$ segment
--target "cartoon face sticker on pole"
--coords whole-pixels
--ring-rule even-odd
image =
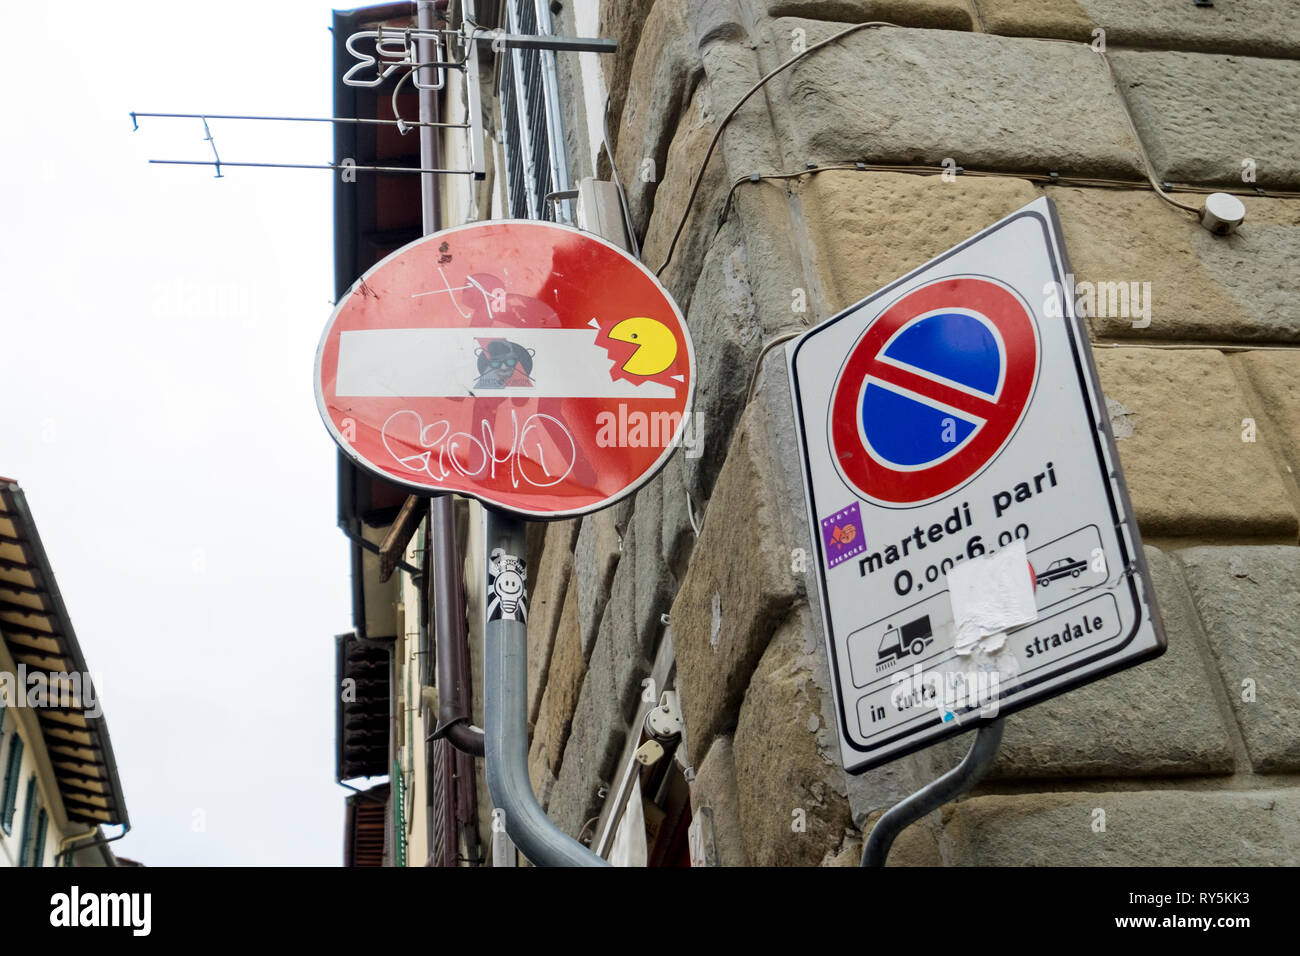
[[[494,548],[490,555],[488,569],[489,575],[488,588],[489,600],[486,617],[489,621],[502,620],[527,621],[526,576],[526,562],[522,558],[507,554],[500,548]]]
[[[463,494],[524,518],[559,518],[596,511],[633,492],[657,473],[682,439],[690,417],[694,382],[694,348],[681,312],[651,272],[621,249],[591,234],[557,224],[534,221],[488,221],[436,233],[400,249],[369,270],[342,299],[324,332],[316,356],[315,385],[319,410],[330,433],[350,460],[385,479],[418,492]]]

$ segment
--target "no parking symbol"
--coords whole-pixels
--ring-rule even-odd
[[[836,381],[829,413],[829,433],[838,469],[851,488],[881,505],[910,507],[946,496],[981,471],[1005,446],[1023,417],[1038,375],[1038,336],[1031,310],[1010,288],[992,278],[952,275],[922,285],[895,301],[872,323],[850,353]]]

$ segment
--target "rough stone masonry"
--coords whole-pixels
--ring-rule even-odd
[[[532,617],[531,774],[551,816],[575,836],[599,810],[660,643],[671,634],[693,778],[692,809],[710,808],[720,864],[856,865],[864,831],[890,804],[959,760],[968,736],[852,778],[838,764],[819,611],[797,555],[810,552],[782,349],[763,350],[776,337],[808,328],[1044,193],[1056,200],[1077,280],[1090,283],[1150,283],[1149,324],[1114,315],[1091,315],[1094,352],[1170,640],[1166,656],[1010,717],[997,766],[976,790],[907,830],[895,845],[890,864],[1300,864],[1300,485],[1300,98],[1300,26],[1285,1],[1201,8],[1175,0],[656,0],[602,1],[599,31],[621,45],[603,65],[611,95],[610,144],[648,266],[660,267],[681,217],[690,215],[662,278],[687,314],[699,360],[700,456],[674,461],[632,501],[592,517],[548,525]],[[1246,222],[1234,236],[1215,237],[1148,187],[1144,163],[1165,183],[1245,192]],[[765,72],[849,24],[876,19],[898,26],[861,30],[804,58],[769,82],[731,118],[689,211],[686,198],[722,116]],[[574,175],[611,176],[609,164],[583,169],[588,143],[573,143]],[[574,138],[581,136],[576,80],[563,73]],[[557,32],[577,33],[567,3],[557,16]]]

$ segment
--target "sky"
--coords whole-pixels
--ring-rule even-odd
[[[9,289],[0,316],[0,472],[23,486],[104,707],[133,828],[113,849],[149,865],[339,865],[345,791],[334,782],[334,635],[350,628],[348,547],[336,522],[335,448],[315,409],[312,381],[314,350],[332,310],[332,203],[329,171],[246,169],[149,165],[149,158],[211,159],[200,120],[144,119],[133,133],[130,111],[330,116],[331,106],[331,8],[360,6],[301,0],[231,0],[219,5],[166,2],[60,4],[57,21],[75,28],[53,44],[47,30],[8,45],[0,135],[0,247]],[[213,121],[209,125],[223,160],[323,163],[332,161],[330,125]]]

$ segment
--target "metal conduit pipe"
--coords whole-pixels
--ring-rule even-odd
[[[463,578],[456,538],[453,501],[450,495],[443,495],[431,500],[430,513],[433,558],[431,572],[435,623],[436,677],[438,696],[438,725],[430,738],[445,737],[457,749],[476,756],[484,755],[484,739],[482,731],[472,726],[466,685],[464,680],[467,643]]]
[[[455,531],[454,502],[449,494],[432,499],[429,514],[431,532],[430,583],[435,622],[436,678],[439,702],[437,727],[429,739],[444,737],[458,750],[477,756],[484,754],[483,733],[472,725],[467,683],[467,633],[462,569]],[[425,173],[422,177],[422,225],[425,236],[435,232],[441,227],[440,191],[435,175]],[[433,126],[425,125],[419,129],[421,167],[433,167],[439,160],[438,132]],[[417,26],[422,32],[445,26],[444,14],[433,0],[422,0],[417,5]],[[431,124],[438,120],[438,104],[436,91],[422,88],[418,94],[420,121]],[[427,37],[417,41],[420,61],[426,63],[434,58],[434,45]],[[421,69],[424,85],[431,85],[436,77],[429,67]]]
[[[527,764],[527,655],[526,580],[521,591],[497,591],[491,564],[503,557],[522,560],[527,553],[524,521],[484,507],[484,530],[489,572],[485,604],[484,705],[487,785],[494,807],[503,812],[505,830],[521,852],[536,866],[607,866],[607,862],[558,828],[545,814],[532,791]],[[516,607],[506,607],[501,594],[518,593],[521,599]]]

